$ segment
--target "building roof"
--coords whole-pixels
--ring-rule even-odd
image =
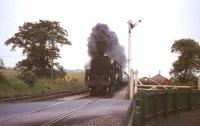
[[[158,74],[154,76],[150,79],[153,79],[154,81],[159,80],[169,80],[160,74]]]

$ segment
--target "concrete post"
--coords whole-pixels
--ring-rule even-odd
[[[134,72],[131,68],[130,75],[130,82],[129,80],[130,86],[130,92],[129,99],[132,100],[133,99],[133,95],[134,91],[133,93],[134,89],[133,91],[134,86],[133,88],[134,78]]]
[[[135,77],[134,88],[134,94],[137,93],[138,81],[138,71],[136,69],[135,73]]]
[[[200,90],[200,75],[198,78],[198,90]]]

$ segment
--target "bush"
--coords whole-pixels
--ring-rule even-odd
[[[31,87],[33,87],[36,81],[36,77],[35,74],[29,71],[25,72],[22,72],[19,76],[18,74],[18,78],[25,82],[27,84]]]
[[[5,82],[6,80],[6,79],[0,72],[0,82]]]

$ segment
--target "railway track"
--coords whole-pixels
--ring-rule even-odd
[[[100,98],[96,98],[86,103],[81,105],[66,113],[60,115],[56,117],[55,118],[45,122],[41,125],[39,126],[51,126],[55,125],[61,121],[61,120],[65,119],[78,112],[81,110],[82,110],[88,106],[90,104],[98,100]]]
[[[21,117],[32,114],[46,110],[59,105],[72,101],[78,99],[84,98],[90,95],[88,94],[84,94],[86,95],[79,96],[68,100],[57,102],[53,104],[48,105],[44,107],[39,108],[31,111],[18,113],[14,114],[13,114],[6,116],[0,118],[0,126],[2,122],[3,123],[4,123],[10,120],[14,119],[18,117]]]
[[[14,97],[10,98],[0,99],[0,102],[13,102],[17,101],[20,102],[18,101],[22,102],[21,101],[25,102],[36,101],[45,100],[49,100],[63,97],[68,96],[76,95],[79,94],[86,93],[90,90],[88,89],[79,89],[75,90],[70,90],[58,92],[43,94],[28,96]]]

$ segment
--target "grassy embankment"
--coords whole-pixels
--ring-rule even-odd
[[[59,79],[55,80],[47,79],[39,79],[35,84],[33,87],[31,87],[27,84],[25,83],[21,80],[17,78],[18,73],[14,70],[1,70],[1,73],[4,79],[0,78],[0,98],[4,97],[21,96],[26,95],[30,95],[44,93],[58,91],[68,90],[73,89],[83,88],[85,87],[84,78],[84,72],[71,72],[66,74],[65,80],[61,80]],[[77,79],[77,80],[75,79],[76,77]]]

